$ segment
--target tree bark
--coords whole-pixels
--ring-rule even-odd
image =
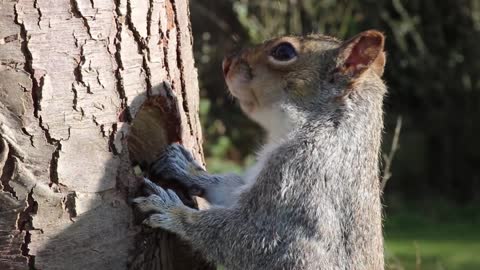
[[[212,267],[172,235],[162,232],[145,231],[136,222],[128,201],[137,191],[140,176],[133,174],[132,165],[144,166],[158,157],[165,145],[172,142],[182,142],[199,160],[203,161],[201,128],[198,116],[198,95],[197,74],[194,66],[187,0],[5,0],[0,5],[0,269],[212,269]]]

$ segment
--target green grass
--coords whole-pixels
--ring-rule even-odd
[[[457,209],[445,206],[440,215],[436,210],[434,214],[422,211],[424,213],[414,212],[407,212],[403,210],[401,214],[393,214],[386,217],[385,226],[387,269],[424,270],[480,270],[480,224],[479,219],[480,211],[476,209]]]

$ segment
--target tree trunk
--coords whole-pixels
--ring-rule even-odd
[[[194,67],[188,5],[186,0],[7,0],[0,3],[0,171],[1,179],[0,202],[0,269],[208,269],[212,268],[172,235],[162,232],[143,231],[134,219],[128,200],[137,192],[139,176],[133,173],[132,164],[144,166],[156,158],[166,144],[179,141],[190,149],[199,160],[203,160],[201,131],[198,116],[198,97],[197,75]]]

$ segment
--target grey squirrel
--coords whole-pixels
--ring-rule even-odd
[[[371,30],[363,32],[344,42],[324,35],[286,36],[273,39],[226,58],[223,63],[223,70],[229,90],[238,100],[245,114],[262,125],[268,132],[268,141],[258,155],[257,163],[243,175],[210,175],[196,163],[188,151],[178,144],[171,145],[153,166],[153,173],[178,181],[187,188],[203,190],[205,198],[213,205],[209,210],[197,210],[186,207],[172,190],[165,190],[146,179],[145,184],[150,196],[133,199],[141,211],[152,212],[143,223],[151,227],[165,229],[178,235],[211,260],[230,269],[356,269],[375,270],[384,268],[381,208],[379,181],[379,154],[383,124],[382,106],[386,88],[381,78],[385,64],[384,37],[379,31]]]

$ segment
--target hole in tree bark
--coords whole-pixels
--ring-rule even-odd
[[[157,176],[147,173],[151,163],[157,160],[166,146],[175,142],[181,143],[182,125],[179,113],[179,105],[170,88],[165,82],[164,87],[166,94],[150,97],[142,105],[133,119],[127,140],[130,158],[133,166],[139,166],[148,178],[163,187],[175,190],[184,203],[192,207],[196,206],[194,202],[183,187],[171,181],[166,181]],[[177,236],[167,232],[143,227],[143,233],[139,234],[136,240],[136,245],[129,269],[150,269],[173,270],[195,269],[200,270],[214,270],[214,266],[205,260],[197,253],[192,250],[188,243],[181,241]]]

